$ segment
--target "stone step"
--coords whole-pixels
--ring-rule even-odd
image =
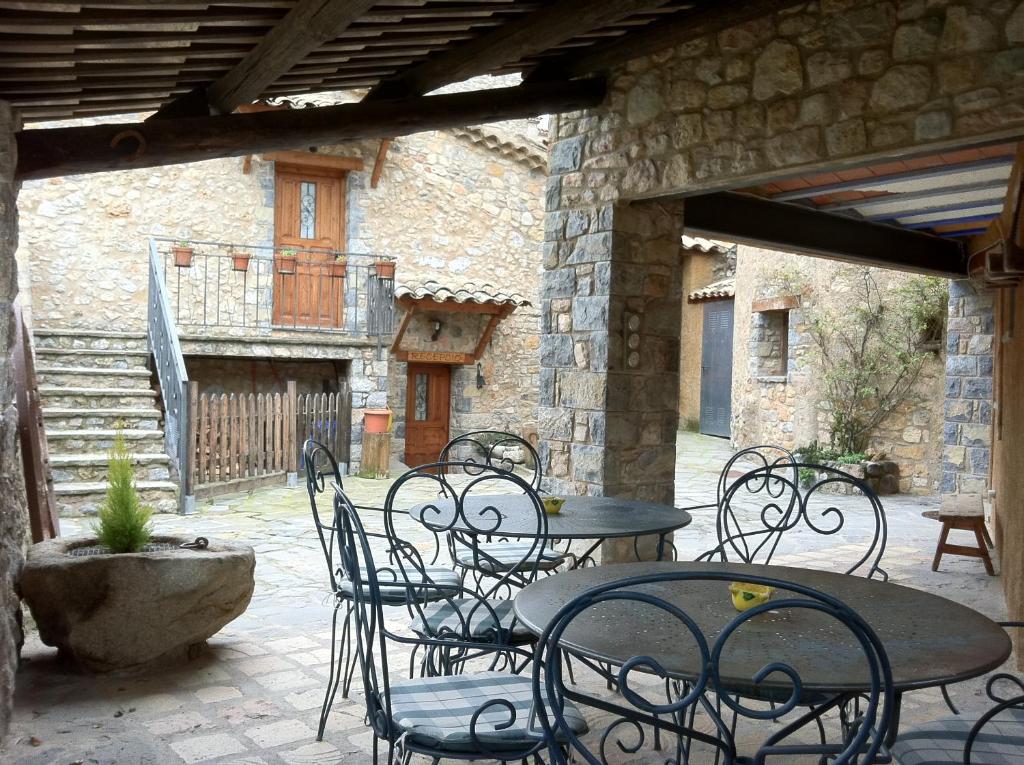
[[[150,353],[145,350],[102,349],[77,349],[37,347],[35,353],[37,365],[73,367],[97,367],[121,369],[145,369]]]
[[[37,380],[40,385],[67,387],[111,387],[137,389],[149,389],[151,385],[151,375],[148,369],[125,369],[94,367],[37,366],[36,370]]]
[[[49,328],[37,328],[32,331],[35,348],[57,348],[107,350],[112,349],[147,350],[147,337],[145,332],[125,332],[94,330],[84,330]]]
[[[113,429],[119,426],[129,429],[140,430],[155,430],[161,427],[162,413],[158,409],[150,407],[136,408],[122,408],[114,407],[105,409],[48,407],[43,410],[45,428],[57,430],[68,430],[80,428]]]
[[[50,462],[53,479],[56,484],[102,482],[108,479],[108,467],[109,455],[105,453],[78,453],[74,454],[50,454]],[[133,455],[134,475],[137,481],[170,481],[170,457],[164,453],[142,453]]]
[[[122,408],[128,409],[153,408],[157,394],[151,389],[137,389],[113,387],[69,387],[40,385],[39,390],[44,408],[50,406],[68,408],[95,408],[99,409]]]
[[[76,482],[55,484],[54,491],[59,514],[64,517],[86,515],[94,515],[105,501],[107,486],[106,480],[93,482]],[[157,513],[172,513],[177,511],[177,486],[173,481],[138,481],[136,484],[141,504],[150,507]]]
[[[56,454],[105,453],[112,447],[117,431],[112,429],[70,429],[68,430],[47,430],[47,439],[50,451]],[[164,434],[162,430],[135,430],[127,429],[122,432],[130,450],[138,454],[164,453]]]

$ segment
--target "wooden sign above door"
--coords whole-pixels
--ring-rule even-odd
[[[399,360],[408,362],[423,363],[464,364],[472,364],[475,360],[472,354],[453,352],[409,351],[398,351],[396,355]]]

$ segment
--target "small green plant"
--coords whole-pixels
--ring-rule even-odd
[[[816,473],[814,469],[807,467],[799,468],[799,481],[801,486],[805,488],[810,487],[814,481],[816,476]]]
[[[106,499],[98,514],[98,521],[92,526],[100,543],[115,553],[139,552],[151,538],[152,529],[150,524],[151,508],[141,506],[134,481],[133,460],[122,429],[119,425],[116,432],[113,446],[109,453],[108,468],[108,486]]]
[[[280,251],[280,257],[293,258],[297,256],[297,250],[290,248],[285,248]]]

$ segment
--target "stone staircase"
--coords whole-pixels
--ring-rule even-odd
[[[33,332],[37,380],[41,397],[57,505],[61,515],[94,514],[104,500],[107,484],[107,457],[119,424],[135,456],[135,475],[141,501],[158,512],[174,512],[177,508],[178,485],[171,473],[171,461],[165,452],[162,419],[147,362],[146,337],[144,333],[38,329]]]

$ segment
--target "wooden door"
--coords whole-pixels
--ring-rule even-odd
[[[731,410],[733,330],[734,300],[718,300],[704,303],[700,404],[700,432],[710,435],[729,437],[731,430]]]
[[[449,438],[450,394],[450,367],[441,365],[408,364],[406,418],[405,461],[407,465],[414,466],[435,462]]]
[[[345,173],[324,169],[282,165],[278,164],[276,170],[275,211],[274,325],[336,328],[344,325],[344,279],[335,275],[332,267],[337,253],[344,250],[345,240],[344,212],[345,198]],[[284,250],[294,250],[298,257],[293,264],[280,256]]]

